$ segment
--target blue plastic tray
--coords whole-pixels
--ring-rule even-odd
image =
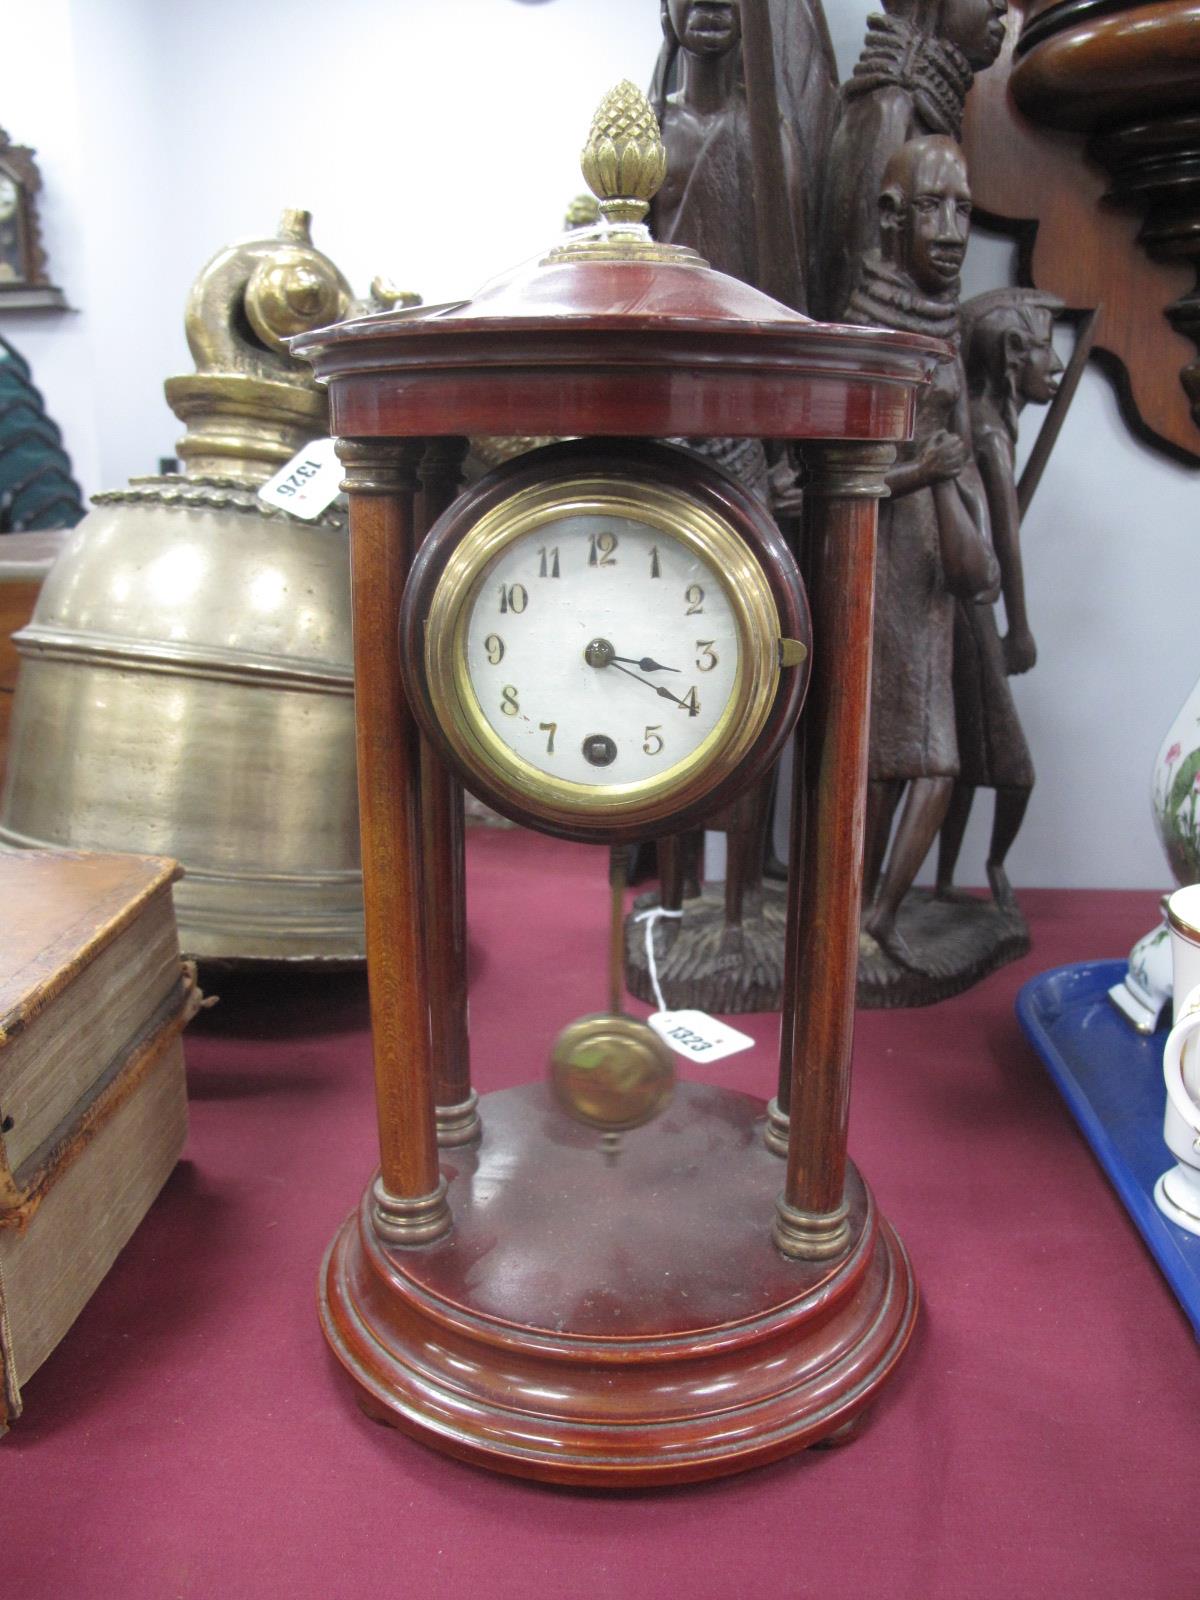
[[[1042,1059],[1200,1337],[1200,1238],[1176,1226],[1159,1211],[1151,1197],[1156,1179],[1173,1164],[1162,1138],[1165,1090],[1161,1067],[1166,1028],[1150,1036],[1138,1035],[1107,1000],[1107,989],[1124,978],[1125,961],[1074,964],[1052,969],[1025,983],[1016,998],[1019,1022]]]

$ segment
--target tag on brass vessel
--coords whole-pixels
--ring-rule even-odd
[[[336,455],[334,441],[330,438],[320,438],[306,445],[274,476],[257,490],[258,498],[266,503],[305,520],[316,520],[338,495],[344,470]]]

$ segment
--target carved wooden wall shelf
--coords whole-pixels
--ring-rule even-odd
[[[1073,309],[1096,309],[1095,350],[1114,378],[1127,423],[1139,435],[1187,462],[1200,460],[1200,304],[1195,274],[1200,261],[1200,4],[1185,0],[1117,9],[1094,0],[1010,7],[1006,45],[996,66],[979,78],[967,103],[964,136],[977,210],[985,220],[1022,240],[1021,280],[1057,294]]]

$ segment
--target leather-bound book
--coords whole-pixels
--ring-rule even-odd
[[[186,1132],[186,1096],[180,1033],[199,1003],[193,967],[181,960],[171,895],[177,864],[156,858],[65,853],[0,853],[0,1271],[0,1432],[21,1409],[20,1388],[62,1338],[153,1201],[179,1156]]]

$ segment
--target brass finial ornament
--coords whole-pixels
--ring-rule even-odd
[[[651,202],[666,174],[666,153],[656,118],[645,95],[627,79],[605,94],[595,114],[589,136],[581,157],[581,168],[586,182],[598,199],[601,215],[612,223],[644,221]]]
[[[389,310],[403,310],[412,308],[422,303],[422,297],[417,293],[399,288],[392,280],[382,275],[377,275],[371,282],[369,293],[369,307],[370,311]]]
[[[284,211],[276,237],[229,246],[210,260],[192,286],[185,311],[185,330],[197,372],[166,380],[165,393],[169,404],[188,429],[177,448],[188,477],[214,477],[254,485],[265,481],[305,444],[327,431],[327,404],[307,365],[288,355],[289,337],[345,318],[355,306],[349,284],[331,260],[311,243],[311,214],[302,210]]]
[[[350,307],[349,285],[329,260],[314,249],[311,236],[311,213],[303,210],[284,211],[279,227],[279,247],[260,260],[247,281],[244,296],[246,314],[252,329],[269,349],[288,359],[287,338],[344,316]]]
[[[598,230],[587,229],[584,237],[570,240],[550,253],[547,262],[578,259],[648,261],[671,265],[706,266],[702,258],[689,247],[656,243],[644,225],[651,202],[666,176],[667,158],[657,120],[645,94],[627,79],[605,94],[595,114],[581,158],[581,172],[597,202],[600,218]]]

